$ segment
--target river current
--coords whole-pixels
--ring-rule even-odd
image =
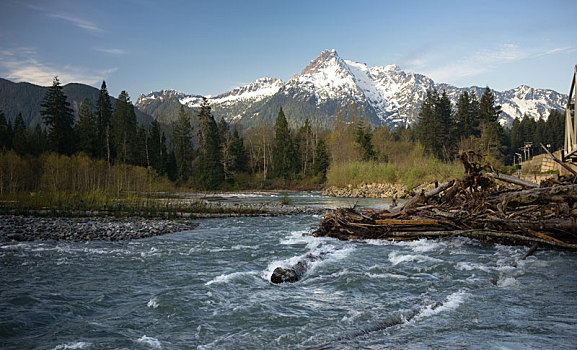
[[[302,236],[321,220],[318,216],[299,215],[293,216],[208,219],[199,220],[198,229],[129,242],[32,242],[0,245],[0,349],[363,349],[575,349],[577,345],[577,257],[575,253],[539,250],[526,260],[520,260],[528,247],[490,246],[464,238],[413,242],[349,241]],[[324,259],[315,260],[302,280],[293,284],[275,285],[268,281],[276,266],[288,267],[307,258],[307,254],[322,255]]]

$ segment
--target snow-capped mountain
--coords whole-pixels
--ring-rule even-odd
[[[274,121],[279,108],[283,107],[288,119],[294,126],[308,117],[313,124],[329,126],[334,122],[336,113],[340,109],[346,114],[347,108],[352,102],[361,107],[361,111],[376,125],[386,124],[390,126],[406,125],[414,123],[418,117],[418,111],[427,91],[435,88],[440,91],[445,90],[454,104],[464,89],[474,93],[480,98],[485,88],[475,87],[460,88],[445,84],[437,84],[431,79],[421,74],[404,72],[396,65],[370,67],[365,64],[342,59],[335,50],[325,50],[307,65],[300,74],[296,74],[286,83],[274,78],[261,78],[250,84],[232,90],[214,97],[208,97],[216,118],[222,117],[231,122],[237,122],[248,126]],[[502,92],[494,91],[496,102],[502,106],[501,122],[509,125],[514,118],[521,118],[525,115],[534,118],[547,117],[549,109],[563,109],[567,96],[551,90],[535,89],[524,85],[514,89]],[[156,115],[156,109],[164,104],[177,101],[191,108],[199,107],[202,98],[198,95],[189,95],[173,90],[163,90],[138,97],[136,106],[152,115]],[[161,108],[165,113],[167,108]]]

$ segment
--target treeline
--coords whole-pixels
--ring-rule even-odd
[[[428,153],[432,154],[439,159],[446,160],[452,159],[456,154],[458,150],[473,149],[488,155],[498,164],[511,164],[515,154],[527,147],[531,149],[531,154],[541,153],[540,144],[549,145],[553,151],[561,148],[563,144],[564,126],[564,116],[558,110],[551,110],[549,116],[545,119],[543,115],[538,121],[526,116],[521,121],[515,119],[510,129],[504,128],[498,121],[501,111],[501,106],[497,105],[492,90],[488,86],[479,100],[474,92],[465,91],[458,97],[457,104],[453,107],[445,91],[440,94],[435,90],[428,92],[419,113],[419,121],[412,131],[413,138],[422,144]]]
[[[274,134],[262,133],[247,143],[236,129],[232,130],[223,118],[218,124],[213,117],[207,98],[203,100],[197,115],[198,130],[193,129],[190,111],[181,106],[177,120],[167,128],[155,121],[147,127],[137,125],[135,110],[127,93],[123,90],[112,107],[105,82],[103,81],[97,101],[84,100],[80,107],[77,122],[57,77],[55,78],[42,103],[41,113],[46,128],[36,126],[33,130],[26,127],[20,114],[12,125],[0,111],[0,150],[13,151],[18,158],[8,153],[3,153],[3,161],[13,160],[25,173],[32,168],[21,165],[27,161],[35,159],[40,165],[39,169],[48,169],[56,159],[41,155],[50,154],[68,157],[81,154],[94,161],[92,165],[97,176],[110,178],[110,170],[104,171],[101,164],[108,164],[109,169],[124,165],[145,167],[181,186],[209,190],[268,186],[276,179],[281,179],[283,183],[297,181],[305,177],[315,177],[315,182],[323,182],[328,166],[328,152],[323,141],[316,138],[308,121],[295,135],[289,128],[282,109],[276,122]],[[29,176],[27,181],[19,181],[17,187],[27,191],[42,187],[29,185],[29,179],[39,181],[39,177]],[[79,168],[72,162],[69,166],[74,169]],[[16,179],[11,172],[9,178]],[[99,188],[110,189],[108,185]]]
[[[526,118],[514,121],[511,129],[504,128],[497,122],[502,109],[496,103],[492,92],[488,87],[479,100],[474,93],[463,92],[454,106],[445,92],[429,91],[421,107],[418,123],[412,127],[391,129],[386,126],[374,127],[363,114],[362,108],[352,103],[345,112],[338,110],[332,131],[312,126],[307,118],[299,127],[291,129],[281,106],[274,125],[265,124],[246,130],[242,136],[222,119],[216,122],[206,99],[200,104],[194,124],[190,111],[182,106],[174,123],[168,127],[156,121],[145,127],[137,124],[134,106],[126,92],[122,90],[113,107],[104,81],[96,101],[84,100],[80,107],[77,122],[56,77],[43,100],[41,112],[46,128],[27,129],[20,114],[11,124],[0,111],[0,150],[12,150],[21,162],[38,165],[36,169],[47,169],[60,158],[48,157],[47,153],[69,158],[71,168],[77,169],[74,159],[90,160],[96,176],[106,180],[105,189],[141,188],[113,175],[123,166],[127,166],[123,173],[128,175],[130,166],[144,167],[148,183],[165,177],[180,186],[203,190],[256,188],[311,187],[326,182],[329,186],[376,182],[401,182],[412,188],[420,182],[453,176],[458,166],[452,166],[458,150],[473,149],[489,155],[496,166],[510,164],[515,153],[529,141],[537,151],[540,142],[554,150],[562,147],[564,118],[560,112],[552,110],[547,120]],[[27,181],[41,181],[42,173],[23,182],[22,190],[33,190]],[[12,186],[6,181],[3,186]]]

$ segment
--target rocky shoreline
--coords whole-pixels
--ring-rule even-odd
[[[136,218],[123,219],[107,217],[45,217],[14,215],[0,215],[0,242],[46,240],[58,240],[79,241],[96,240],[117,241],[144,238],[197,228],[198,223],[187,220],[167,220]]]
[[[420,192],[422,190],[428,191],[436,186],[433,184],[423,184],[418,186],[411,191],[408,190],[407,187],[401,184],[379,183],[373,183],[369,184],[361,184],[357,186],[338,187],[334,186],[326,188],[321,193],[326,196],[353,198],[392,198],[403,199],[412,197],[416,192]]]
[[[178,218],[170,219],[137,217],[119,218],[104,215],[100,212],[66,212],[61,214],[73,214],[75,215],[51,216],[44,216],[49,214],[60,214],[52,211],[30,211],[28,215],[10,214],[0,214],[0,242],[47,240],[86,241],[93,240],[116,241],[145,238],[182,231],[191,230],[199,226],[193,219],[241,216],[243,214],[233,213],[165,213]],[[257,209],[264,210],[262,214],[247,215],[254,216],[299,215],[299,214],[312,215],[325,213],[327,210],[323,208],[280,205],[269,205],[252,205]]]

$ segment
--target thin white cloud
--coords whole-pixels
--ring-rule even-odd
[[[56,68],[52,65],[40,62],[36,57],[35,49],[23,47],[23,48],[4,49],[0,51],[0,72],[1,76],[14,81],[19,82],[23,81],[45,86],[51,85],[54,76],[58,76],[63,84],[74,82],[95,85],[104,80],[112,73],[118,69],[115,68],[95,70],[68,65],[60,68]]]
[[[125,50],[116,48],[95,48],[95,50],[101,52],[113,55],[123,55],[127,53]]]
[[[95,33],[103,32],[104,30],[93,23],[84,19],[68,14],[59,14],[53,13],[48,15],[50,17],[67,21],[78,27],[89,31]]]
[[[437,68],[424,69],[424,73],[433,79],[438,82],[448,82],[462,80],[460,79],[476,76],[480,74],[494,71],[504,64],[532,58],[556,54],[569,53],[576,49],[572,47],[567,47],[548,49],[524,49],[517,45],[513,44],[504,44],[492,49],[480,50],[469,56],[458,59],[452,62],[447,63]]]
[[[88,31],[94,33],[100,33],[105,31],[94,23],[90,21],[68,13],[56,13],[52,12],[50,13],[46,13],[47,16],[52,18],[59,19],[66,21],[80,28]],[[44,13],[48,11],[43,7],[25,2],[22,2],[21,5],[26,7],[32,10]]]

